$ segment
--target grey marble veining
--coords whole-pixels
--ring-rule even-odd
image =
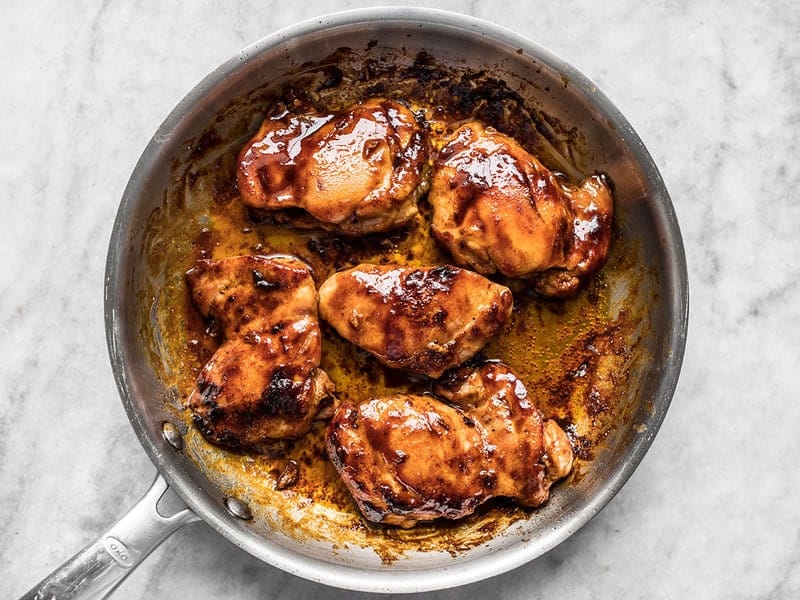
[[[488,581],[425,596],[431,598],[771,598],[800,598],[800,392],[796,382],[800,344],[800,12],[794,2],[614,2],[534,3],[512,0],[501,3],[442,0],[435,6],[480,16],[527,36],[578,67],[605,92],[635,127],[662,171],[681,225],[689,263],[691,290],[690,332],[682,376],[667,419],[642,465],[610,505],[580,532],[537,561]],[[0,251],[0,597],[17,597],[110,524],[144,492],[156,471],[133,434],[118,398],[106,353],[103,318],[104,261],[117,203],[139,155],[164,116],[206,73],[261,36],[302,19],[366,3],[314,0],[294,3],[260,2],[61,3],[49,0],[10,7],[0,27],[0,178],[3,224]],[[199,522],[170,537],[119,589],[113,598],[364,598],[369,595],[334,590],[290,576],[252,558]]]

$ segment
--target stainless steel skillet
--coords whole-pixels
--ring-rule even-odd
[[[122,199],[111,238],[106,270],[105,305],[109,352],[122,401],[135,432],[161,474],[139,503],[95,542],[37,586],[26,597],[104,597],[167,536],[186,523],[200,518],[222,535],[260,559],[296,575],[333,586],[377,592],[415,592],[465,584],[508,571],[547,552],[582,527],[607,504],[628,479],[646,453],[666,413],[677,382],[687,334],[688,286],[683,244],[670,200],[653,160],[628,122],[594,85],[566,63],[526,39],[489,23],[442,11],[396,7],[345,12],[302,23],[264,38],[215,70],[187,95],[159,128],[137,164]],[[615,183],[617,236],[636,250],[634,275],[612,283],[610,312],[635,309],[645,323],[636,331],[628,381],[618,393],[629,414],[585,477],[562,489],[536,514],[498,534],[490,543],[458,553],[409,552],[386,564],[367,547],[331,547],[330,543],[298,538],[293,531],[259,519],[245,501],[224,492],[183,450],[185,431],[172,408],[169,389],[152,359],[153,339],[145,339],[142,306],[154,301],[149,273],[143,264],[151,216],[161,208],[176,162],[183,162],[214,122],[216,133],[228,130],[228,119],[241,118],[241,112],[229,108],[257,101],[256,91],[309,64],[325,60],[342,48],[360,49],[384,60],[405,60],[424,52],[443,64],[497,73],[514,91],[549,115],[580,132],[587,168],[606,171]],[[156,504],[168,488],[187,506],[169,517],[160,516]]]

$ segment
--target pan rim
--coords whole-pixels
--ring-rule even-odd
[[[112,231],[106,265],[104,296],[107,345],[116,383],[124,408],[140,442],[154,464],[177,493],[197,515],[223,536],[260,560],[300,577],[340,588],[380,593],[411,593],[469,584],[514,569],[546,553],[580,529],[602,510],[626,483],[643,459],[663,421],[676,389],[687,339],[689,295],[685,252],[673,206],[656,165],[639,137],[625,118],[592,82],[576,69],[534,42],[501,26],[467,15],[436,9],[409,7],[374,7],[338,12],[307,20],[275,32],[247,46],[204,78],[177,104],[157,130],[138,161],[123,194]],[[626,462],[575,515],[539,538],[503,549],[501,560],[477,559],[453,563],[452,569],[368,569],[318,560],[236,529],[226,511],[196,487],[191,475],[178,468],[174,460],[163,452],[149,432],[147,425],[135,404],[121,332],[124,326],[120,312],[120,288],[126,248],[127,230],[141,183],[161,158],[159,154],[163,139],[170,134],[200,100],[241,69],[243,63],[292,40],[336,28],[379,22],[415,23],[421,26],[449,27],[499,43],[519,48],[539,62],[568,75],[570,82],[593,101],[615,126],[660,197],[657,207],[661,212],[665,250],[674,269],[663,286],[675,315],[666,336],[672,347],[669,363],[664,366],[658,390],[659,397],[648,431],[633,442]]]

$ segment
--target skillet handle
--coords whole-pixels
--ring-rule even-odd
[[[181,500],[181,510],[169,517],[162,516],[158,511],[157,504],[170,487],[162,476],[158,474],[148,491],[125,515],[105,532],[100,537],[66,562],[21,598],[21,600],[36,600],[95,599],[105,598],[163,541],[182,526],[199,519]]]

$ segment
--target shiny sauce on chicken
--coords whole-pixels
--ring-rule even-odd
[[[144,260],[153,290],[142,294],[142,335],[152,340],[150,362],[169,388],[168,405],[185,427],[185,451],[223,494],[244,498],[252,509],[256,526],[280,529],[290,536],[372,548],[385,561],[392,561],[407,551],[447,551],[455,554],[484,543],[519,519],[525,519],[531,511],[503,499],[491,501],[460,521],[427,523],[408,530],[366,524],[325,452],[325,422],[318,422],[299,440],[277,442],[257,452],[235,452],[212,445],[192,426],[190,412],[184,407],[202,368],[221,343],[219,332],[198,314],[189,297],[184,274],[199,259],[215,259],[248,254],[296,256],[310,265],[317,288],[333,273],[363,263],[426,266],[452,264],[452,259],[431,234],[431,208],[423,195],[417,211],[405,226],[359,237],[316,228],[293,228],[290,220],[254,219],[242,202],[236,179],[239,152],[259,125],[252,112],[260,110],[262,118],[299,94],[291,85],[277,92],[266,93],[255,109],[251,101],[232,110],[233,133],[223,136],[215,129],[194,142],[193,151],[183,163],[174,165],[175,176],[161,207],[150,215]],[[531,402],[566,431],[576,457],[571,475],[554,487],[554,492],[589,473],[595,453],[619,420],[626,418],[616,404],[614,388],[625,384],[630,348],[626,342],[629,324],[624,315],[612,315],[608,282],[631,269],[629,253],[613,243],[608,263],[573,298],[548,299],[535,294],[522,281],[496,274],[491,277],[514,292],[513,312],[479,355],[507,363],[525,383]],[[430,393],[431,380],[389,368],[341,337],[323,320],[321,366],[333,382],[340,400],[356,403],[374,396]],[[427,120],[434,153],[447,132],[469,119],[500,115],[488,125],[503,127],[505,118],[476,99],[473,105],[448,105],[450,97],[425,86],[425,79],[401,72],[380,74],[382,83]],[[377,83],[368,80],[355,83],[350,85],[320,86],[303,101],[315,105],[321,112],[363,101]],[[561,154],[548,165],[556,169],[570,160]],[[309,87],[305,78],[314,69],[307,69],[296,86]],[[517,141],[535,151],[533,141],[524,137]]]

